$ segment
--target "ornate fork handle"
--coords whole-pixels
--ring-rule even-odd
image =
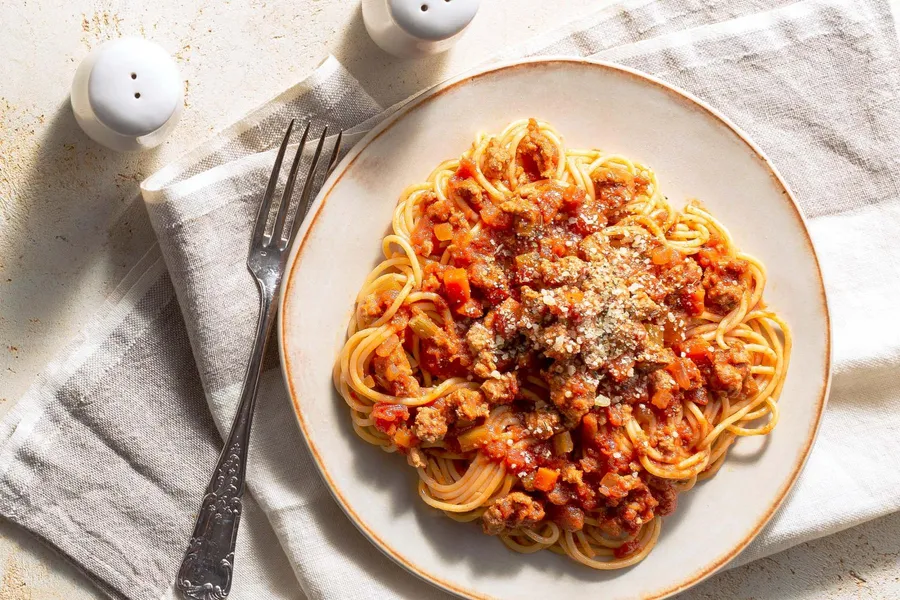
[[[264,352],[276,313],[273,301],[280,283],[280,275],[272,287],[256,280],[260,288],[261,306],[256,338],[245,377],[244,386],[234,422],[202,501],[195,527],[177,577],[177,585],[186,598],[197,600],[222,600],[227,597],[231,587],[236,539],[241,516],[249,440]]]
[[[292,203],[292,194],[311,124],[307,123],[302,135],[281,198],[275,202],[275,194],[281,168],[294,125],[293,119],[285,134],[277,154],[274,167],[258,210],[247,258],[247,267],[258,287],[260,300],[259,320],[254,344],[246,371],[243,388],[234,421],[213,475],[207,487],[189,545],[177,576],[177,586],[186,598],[193,600],[222,600],[228,596],[232,582],[235,546],[241,515],[250,434],[265,347],[276,316],[276,302],[291,245],[296,237],[310,202],[316,171],[328,131],[327,126],[322,129],[307,171],[299,201],[289,226],[287,219]],[[326,170],[326,177],[335,164],[339,153],[342,135],[338,132]],[[271,233],[266,234],[269,219],[274,214]]]

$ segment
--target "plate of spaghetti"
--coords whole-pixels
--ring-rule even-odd
[[[359,143],[326,182],[291,258],[279,329],[282,364],[301,430],[328,487],[352,520],[371,541],[406,569],[441,588],[465,597],[530,598],[594,592],[610,598],[661,598],[682,590],[712,573],[746,546],[777,509],[802,469],[818,427],[830,380],[830,326],[821,275],[802,216],[783,181],[756,146],[722,116],[682,91],[621,67],[581,60],[543,59],[499,65],[440,86],[400,110]]]

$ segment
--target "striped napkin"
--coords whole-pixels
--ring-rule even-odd
[[[109,597],[147,600],[174,597],[172,584],[202,491],[235,406],[255,322],[257,293],[244,267],[246,245],[257,202],[272,166],[272,151],[289,117],[311,118],[350,130],[352,143],[387,113],[335,59],[329,59],[313,75],[142,184],[147,216],[159,239],[90,324],[52,364],[0,424],[0,514],[34,533],[83,570]],[[756,540],[733,564],[742,563],[900,509],[900,453],[894,439],[900,427],[900,397],[891,375],[900,364],[900,319],[886,317],[900,288],[900,200],[897,193],[900,174],[900,54],[887,0],[804,0],[796,3],[743,0],[632,0],[605,9],[502,55],[502,59],[547,54],[589,56],[623,64],[655,75],[706,100],[751,134],[784,174],[808,217],[826,278],[834,325],[835,369],[832,396],[813,455],[790,499]],[[250,455],[250,489],[237,554],[233,598],[438,598],[447,596],[410,576],[372,548],[340,511],[324,487],[299,436],[273,355],[264,377]]]

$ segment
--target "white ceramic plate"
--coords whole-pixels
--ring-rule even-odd
[[[445,83],[413,102],[371,132],[339,165],[319,195],[292,255],[282,301],[279,340],[284,371],[301,429],[322,474],[346,513],[373,543],[406,568],[429,582],[463,596],[525,599],[555,597],[660,598],[682,590],[716,571],[749,543],[777,509],[797,477],[810,450],[825,403],[830,377],[830,327],[824,290],[814,250],[799,211],[783,181],[753,143],[711,108],[666,84],[620,67],[582,60],[546,59],[500,65]],[[769,268],[766,301],[784,316],[793,329],[795,348],[781,400],[781,420],[771,436],[740,439],[717,477],[680,496],[678,511],[664,520],[659,543],[642,563],[620,572],[598,572],[546,551],[524,556],[507,550],[498,540],[483,535],[477,525],[456,523],[426,506],[415,493],[416,475],[401,456],[389,455],[359,439],[352,430],[347,406],[332,387],[332,364],[341,347],[357,290],[378,258],[397,198],[405,185],[424,180],[435,165],[468,149],[477,131],[498,132],[512,120],[531,116],[553,123],[569,147],[602,147],[653,167],[668,199],[678,206],[688,197],[698,197],[729,227],[739,247],[759,257]]]

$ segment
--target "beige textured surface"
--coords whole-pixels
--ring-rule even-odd
[[[335,54],[382,104],[388,105],[538,31],[561,24],[603,3],[596,0],[487,0],[466,37],[451,53],[421,61],[399,61],[382,54],[366,37],[356,0],[236,0],[221,2],[194,0],[115,1],[0,0],[0,156],[0,414],[4,414],[56,352],[81,326],[114,287],[151,238],[151,232],[138,230],[113,238],[106,229],[136,195],[138,181],[307,74],[329,53]],[[68,90],[76,65],[99,42],[122,35],[141,35],[159,42],[176,57],[187,85],[184,118],[172,137],[155,152],[137,155],[118,155],[96,145],[79,132],[68,106]],[[825,538],[718,576],[684,596],[693,599],[744,598],[900,598],[900,514]],[[100,596],[64,561],[9,524],[0,522],[0,600],[59,598],[76,600]]]

